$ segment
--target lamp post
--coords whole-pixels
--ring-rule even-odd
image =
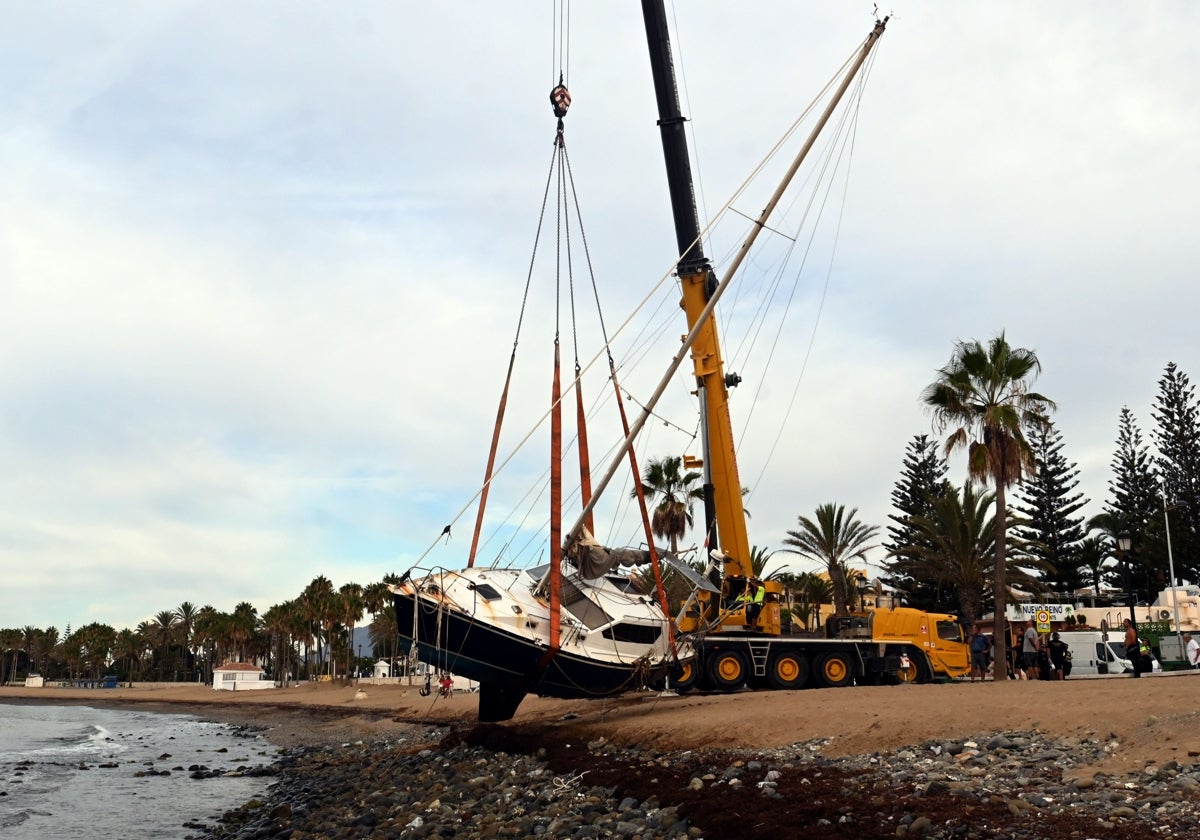
[[[362,647],[361,642],[358,646],[358,656],[357,667],[358,677],[361,678],[362,670]]]
[[[1180,651],[1185,661],[1187,658],[1182,639],[1178,607],[1178,592],[1176,588],[1176,580],[1174,572],[1171,538],[1167,502],[1164,489],[1162,495],[1167,552],[1169,567],[1170,583],[1176,636]]]
[[[1137,629],[1135,613],[1136,601],[1136,594],[1134,590],[1131,563],[1126,559],[1131,546],[1131,537],[1127,531],[1121,531],[1117,536],[1117,544],[1118,558],[1125,571],[1127,595],[1130,612],[1129,618],[1136,634]]]

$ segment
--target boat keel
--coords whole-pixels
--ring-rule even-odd
[[[502,722],[511,720],[527,692],[524,683],[519,680],[481,682],[479,688],[478,720],[482,722]]]

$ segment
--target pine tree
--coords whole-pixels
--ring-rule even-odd
[[[1171,510],[1170,517],[1172,547],[1177,575],[1196,581],[1200,567],[1200,418],[1194,389],[1187,376],[1171,361],[1159,383],[1159,392],[1152,415],[1157,424],[1151,435],[1158,453],[1154,462],[1162,482],[1162,491]]]
[[[1157,473],[1148,447],[1144,444],[1141,432],[1129,407],[1123,407],[1120,414],[1117,450],[1111,462],[1113,477],[1108,483],[1112,498],[1104,508],[1118,532],[1127,531],[1131,538],[1134,552],[1130,559],[1133,578],[1130,585],[1144,597],[1154,597],[1150,590],[1154,588],[1157,577],[1166,566],[1165,554],[1160,555],[1156,540],[1148,540],[1156,522],[1161,520]]]
[[[887,516],[894,524],[887,526],[888,540],[883,546],[890,556],[896,556],[907,547],[924,545],[924,538],[919,529],[913,525],[913,520],[929,516],[933,509],[933,501],[952,488],[945,478],[949,467],[938,451],[937,442],[926,435],[914,435],[907,447],[902,465],[902,473],[891,494],[893,505],[898,512]],[[915,608],[931,609],[943,602],[937,582],[917,579],[893,569],[888,583],[907,594],[907,604]]]
[[[1076,491],[1079,484],[1079,471],[1076,463],[1067,461],[1062,453],[1063,445],[1060,433],[1051,420],[1035,431],[1030,439],[1037,464],[1037,473],[1022,484],[1018,492],[1019,501],[1015,508],[1027,522],[1017,529],[1017,535],[1028,543],[1029,553],[1046,564],[1043,581],[1051,591],[1061,597],[1067,597],[1090,581],[1082,572],[1083,559],[1080,554],[1080,545],[1085,536],[1083,516],[1078,512],[1090,501]]]

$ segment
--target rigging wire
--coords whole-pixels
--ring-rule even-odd
[[[714,218],[701,230],[699,237],[704,238],[744,194],[751,183],[755,181],[808,115],[824,97],[826,93],[841,77],[854,58],[853,53],[825,84],[823,88],[756,165],[719,210]],[[662,291],[666,287],[675,288],[674,280],[678,260],[675,260],[612,333],[604,347],[593,355],[583,367],[584,374],[610,352],[611,342],[628,330],[638,317]],[[452,525],[475,503],[486,489],[528,443],[553,411],[552,406],[545,411],[497,467],[490,478],[467,501],[451,520]],[[440,541],[440,537],[432,542],[416,559],[412,565],[416,568]],[[575,386],[573,382],[565,388],[560,400]],[[538,230],[540,234],[542,222],[539,218]],[[550,179],[547,178],[547,199]],[[522,319],[525,312],[522,304]]]
[[[782,438],[789,418],[797,400],[802,380],[812,353],[817,331],[826,300],[836,256],[849,188],[849,174],[852,164],[858,118],[867,81],[871,75],[876,57],[873,51],[856,90],[855,106],[852,110],[853,116],[846,116],[852,127],[843,149],[848,155],[848,160],[831,253],[827,264],[824,282],[816,316],[788,404],[776,435],[762,464],[752,488],[758,485],[766,471]]]

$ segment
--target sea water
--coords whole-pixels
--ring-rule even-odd
[[[263,794],[269,780],[263,777],[224,776],[193,780],[187,768],[196,765],[223,771],[271,764],[275,750],[260,737],[193,716],[71,706],[0,704],[0,840],[22,838],[184,838],[198,834],[196,823],[211,824],[223,813]]]

